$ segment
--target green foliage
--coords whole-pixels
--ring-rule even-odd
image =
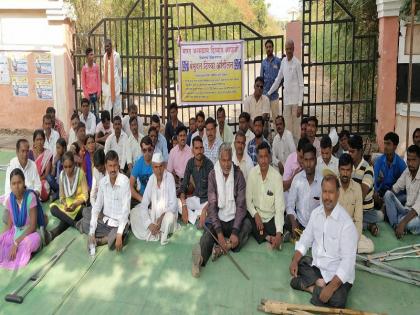
[[[400,9],[400,17],[407,21],[410,21],[411,11],[412,0],[403,0],[403,2]],[[416,0],[416,14],[415,12],[416,20],[419,21],[420,19],[420,0]]]

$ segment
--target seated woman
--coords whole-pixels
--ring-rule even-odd
[[[76,166],[73,152],[69,151],[62,156],[63,166],[63,170],[60,174],[59,187],[59,195],[60,193],[59,201],[51,204],[50,207],[51,214],[59,219],[60,221],[57,227],[50,231],[50,239],[52,240],[66,230],[70,226],[74,227],[76,223],[82,216],[81,209],[88,199],[88,188],[85,175],[82,169]]]
[[[82,163],[82,167],[84,172],[85,173],[89,191],[91,191],[92,187],[92,182],[94,163],[94,155],[96,147],[95,139],[95,135],[88,135],[86,136],[85,145],[86,150],[85,152]]]
[[[65,139],[60,137],[57,141],[56,146],[56,153],[53,159],[52,166],[51,174],[47,177],[47,180],[50,186],[51,194],[51,200],[54,201],[58,199],[59,195],[59,175],[63,168],[62,163],[62,158],[63,154],[67,151],[67,144]]]
[[[50,187],[47,180],[48,176],[51,172],[53,153],[47,149],[44,148],[45,139],[45,135],[43,129],[36,129],[33,135],[33,149],[29,150],[29,158],[35,162],[37,169],[41,182],[41,190],[40,199],[44,202],[48,200],[50,191]]]
[[[41,245],[41,237],[36,230],[38,221],[37,196],[33,191],[26,189],[25,184],[25,178],[21,169],[15,168],[10,175],[10,180],[11,192],[6,201],[6,208],[9,212],[7,230],[0,235],[0,268],[9,269],[15,269],[27,265],[31,257],[31,254],[39,249]]]

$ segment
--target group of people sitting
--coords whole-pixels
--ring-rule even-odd
[[[169,118],[162,135],[159,115],[153,115],[146,130],[135,105],[130,106],[128,115],[123,118],[116,116],[111,120],[109,112],[103,111],[99,124],[89,109],[89,100],[83,99],[80,114],[75,113],[71,118],[71,128],[67,136],[62,123],[55,115],[54,108],[48,108],[43,120],[42,129],[35,130],[31,148],[28,139],[19,139],[16,144],[16,156],[10,161],[6,173],[3,222],[8,226],[0,238],[0,267],[11,269],[25,266],[33,253],[71,227],[88,235],[88,243],[98,246],[107,244],[110,249],[122,250],[130,229],[137,239],[167,244],[171,235],[180,228],[180,223],[195,225],[204,231],[199,242],[192,249],[192,275],[198,277],[209,259],[215,260],[228,251],[240,252],[251,235],[259,244],[265,242],[271,250],[280,250],[284,242],[295,242],[295,253],[290,267],[292,288],[311,292],[313,304],[343,307],[355,278],[356,253],[374,252],[373,242],[361,232],[368,229],[373,236],[379,235],[378,222],[386,219],[395,230],[395,234],[399,239],[406,233],[420,234],[420,128],[413,133],[413,144],[407,150],[405,160],[397,155],[398,135],[390,131],[384,138],[384,154],[375,159],[374,166],[364,158],[363,138],[346,130],[317,138],[317,117],[302,118],[300,138],[295,141],[282,116],[274,117],[275,131],[271,141],[264,135],[268,117],[258,116],[252,117],[246,112],[240,113],[238,129],[235,134],[227,123],[225,110],[221,106],[217,111],[217,120],[200,112],[190,120],[188,129],[178,118],[177,104],[169,106]],[[50,200],[49,211],[60,222],[51,230],[42,203]],[[305,255],[312,247],[312,257]]]

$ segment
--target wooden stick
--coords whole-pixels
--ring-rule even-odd
[[[331,314],[354,315],[379,315],[376,313],[366,312],[357,310],[336,308],[315,306],[311,305],[293,304],[272,300],[262,299],[259,309],[269,313],[276,314],[283,314],[288,311],[301,311],[314,313],[314,312],[322,314]]]

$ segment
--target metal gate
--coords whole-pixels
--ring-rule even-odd
[[[87,34],[76,33],[74,37],[74,69],[76,102],[80,103],[81,91],[80,71],[85,61],[85,49],[89,46],[93,48],[96,57],[96,61],[102,69],[102,57],[104,53],[104,39],[111,39],[116,50],[120,53],[123,72],[123,89],[122,94],[124,111],[130,104],[135,103],[139,105],[140,114],[148,123],[148,117],[155,112],[165,115],[167,106],[177,100],[178,58],[177,39],[180,38],[184,41],[217,40],[228,40],[243,39],[245,43],[245,59],[246,95],[252,94],[254,79],[260,72],[260,65],[265,56],[264,41],[269,38],[273,40],[275,47],[275,54],[282,55],[284,43],[283,35],[265,37],[241,22],[215,23],[193,3],[169,3],[166,14],[161,0],[138,0],[125,17],[103,19]],[[200,110],[204,111],[206,115],[216,117],[217,105],[205,105],[201,106],[184,106],[179,109],[179,119],[185,123]],[[227,116],[227,122],[236,128],[239,114],[242,108],[240,104],[224,105]],[[164,30],[165,16],[167,16],[168,27],[166,35]],[[163,91],[164,75],[168,78],[165,91]],[[163,68],[166,57],[168,66],[165,74]],[[167,48],[167,55],[164,54],[165,43]],[[163,38],[167,38],[166,44]]]
[[[355,18],[339,0],[303,0],[302,51],[302,63],[305,87],[304,100],[304,114],[311,115],[316,115],[319,121],[319,134],[328,134],[330,127],[336,127],[338,131],[344,128],[354,133],[370,135],[374,132],[375,113],[377,42],[375,35],[356,36],[356,29]]]

